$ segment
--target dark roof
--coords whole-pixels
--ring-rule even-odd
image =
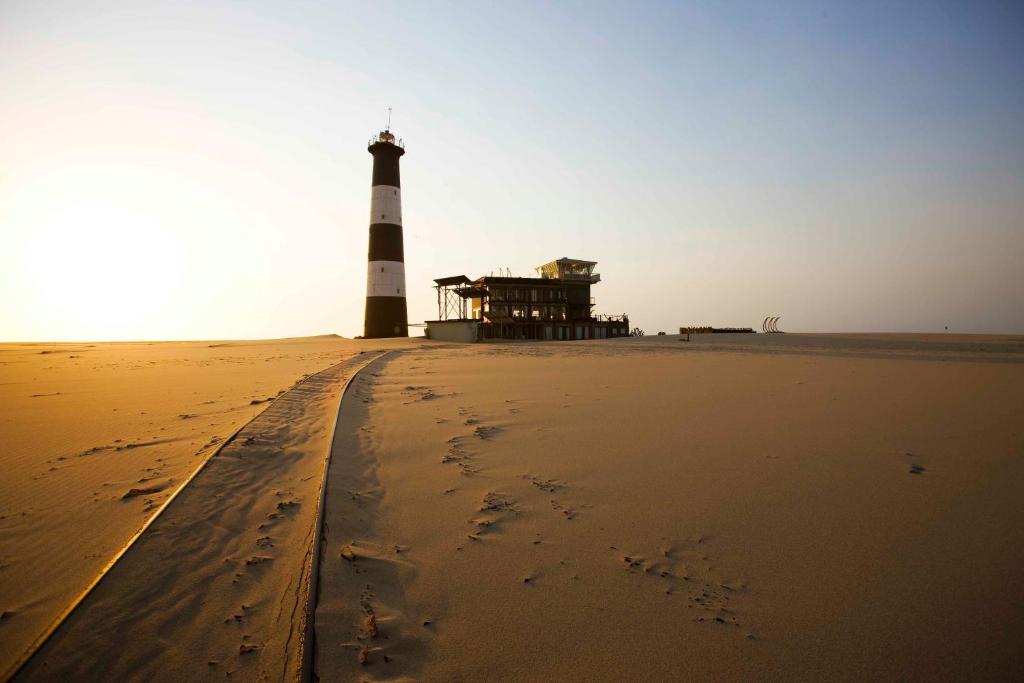
[[[488,294],[486,287],[478,286],[473,286],[471,287],[465,287],[454,290],[455,294],[463,298],[480,298]]]
[[[557,264],[573,264],[596,265],[597,261],[590,261],[579,259],[574,259],[567,257],[563,257],[544,264],[537,268],[542,268],[546,266]]]
[[[484,285],[523,285],[538,286],[559,287],[567,285],[586,284],[591,284],[587,281],[576,282],[554,278],[528,277],[509,277],[483,276],[476,281]]]
[[[459,275],[458,276],[454,276],[436,279],[433,281],[439,286],[453,286],[457,285],[468,284],[472,282],[466,275]]]

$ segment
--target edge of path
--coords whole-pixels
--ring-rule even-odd
[[[261,410],[239,426],[206,457],[195,468],[83,588],[61,611],[49,625],[33,639],[31,644],[0,676],[0,682],[8,683],[18,676],[87,599],[146,532],[158,521],[190,483],[248,427],[274,405],[271,401]],[[319,376],[333,372],[340,366],[365,353],[369,357],[346,379],[341,396],[342,401],[352,381],[360,371],[382,355],[382,353],[359,352],[297,381],[288,391],[292,391]],[[319,508],[316,527],[319,531]],[[333,431],[328,443],[333,444]],[[332,430],[336,428],[336,419]],[[330,457],[329,449],[326,458]],[[339,412],[341,403],[339,399]]]

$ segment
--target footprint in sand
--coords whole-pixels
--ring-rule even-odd
[[[519,511],[515,500],[506,494],[494,492],[487,492],[484,497],[479,512],[504,512],[508,511],[515,512]]]
[[[488,492],[484,496],[478,510],[479,514],[468,520],[470,524],[475,526],[475,532],[466,535],[470,540],[479,541],[484,534],[497,530],[500,524],[511,517],[521,514],[522,510],[518,505],[515,499],[507,494],[496,492]]]
[[[480,425],[475,427],[473,435],[483,440],[488,440],[492,438],[502,431],[501,427],[487,426]]]
[[[448,439],[448,447],[447,451],[441,460],[442,464],[457,464],[463,476],[473,476],[479,472],[478,468],[472,464],[473,456],[462,447],[462,441],[463,437],[456,436]]]
[[[423,401],[428,400],[432,400],[439,397],[431,388],[423,386],[410,386],[405,387],[401,392],[403,395],[414,396],[415,400],[419,400]],[[406,405],[412,402],[405,402]]]
[[[281,501],[277,503],[276,510],[267,515],[267,521],[258,525],[256,529],[261,530],[275,524],[281,519],[287,516],[285,514],[292,511],[301,504],[292,500],[287,501]]]
[[[742,600],[747,591],[747,582],[739,579],[726,580],[718,576],[703,546],[707,540],[704,536],[676,543],[663,545],[656,560],[639,553],[617,554],[618,560],[627,572],[642,581],[649,581],[667,596],[686,596],[687,608],[697,611],[694,622],[737,627],[741,626],[735,602]],[[748,630],[747,637],[752,637]]]
[[[561,514],[566,520],[573,520],[577,518],[579,514],[577,509],[568,506],[555,499],[551,499],[550,502],[552,509]]]
[[[918,454],[913,453],[909,451],[905,451],[901,454],[905,457],[914,460],[910,464],[908,470],[908,474],[921,475],[927,471],[925,466],[921,462],[923,458]]]
[[[555,493],[566,489],[567,485],[556,480],[550,479],[544,479],[531,474],[525,474],[520,477],[529,481],[535,487],[543,491],[550,493]]]
[[[460,462],[464,460],[470,459],[471,456],[465,450],[462,446],[462,437],[454,436],[447,440],[448,447],[446,452],[442,459],[442,464],[447,464],[455,462]]]
[[[380,632],[375,613],[371,602],[373,594],[365,590],[360,599],[360,607],[363,615],[357,639],[362,640],[375,639],[379,637]]]

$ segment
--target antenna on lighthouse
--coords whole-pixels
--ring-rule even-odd
[[[392,108],[389,106],[387,109],[388,114],[387,119],[386,131],[389,131],[390,129],[391,116]]]

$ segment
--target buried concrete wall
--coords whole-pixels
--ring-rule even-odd
[[[478,333],[478,320],[451,320],[449,321],[427,321],[426,336],[431,339],[435,340],[467,343],[476,342]]]

